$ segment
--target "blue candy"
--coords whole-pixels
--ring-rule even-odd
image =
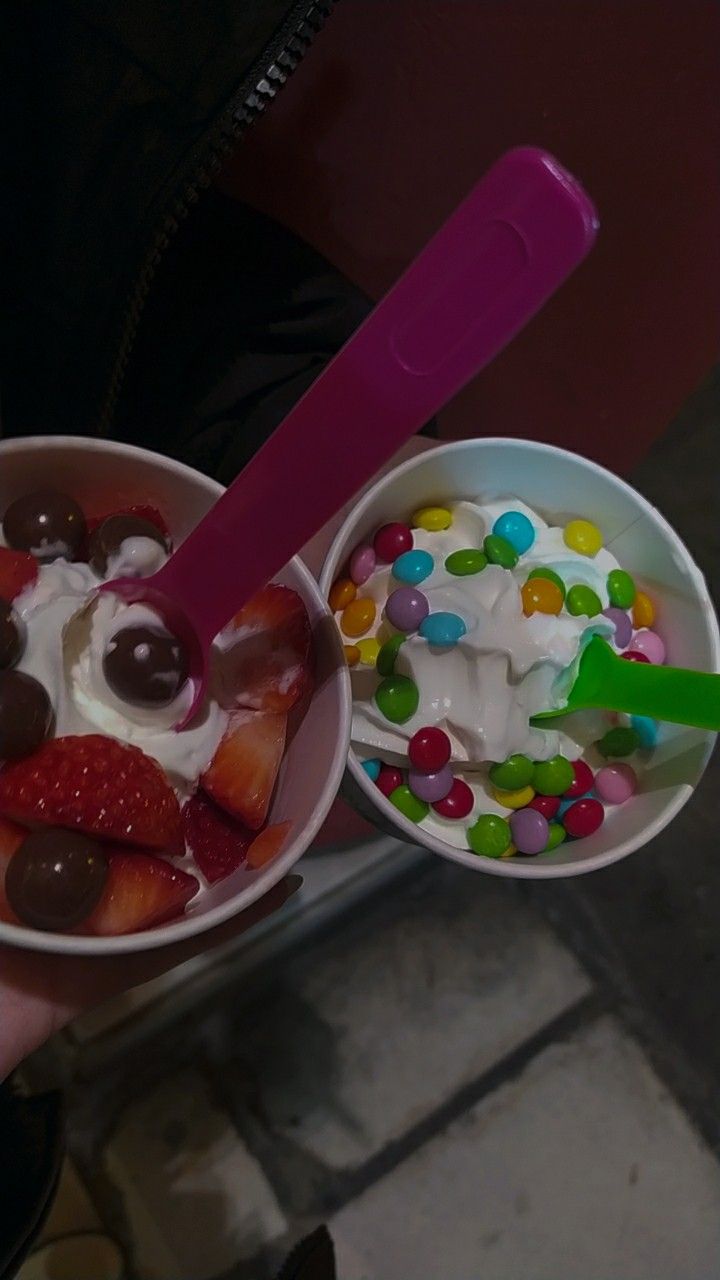
[[[376,781],[381,770],[382,763],[380,759],[373,758],[362,761],[362,767],[372,782]]]
[[[430,553],[424,550],[412,550],[403,553],[397,557],[393,563],[392,571],[393,575],[397,580],[410,585],[416,585],[425,580],[432,573],[434,566],[434,558]]]
[[[511,544],[516,552],[521,555],[528,551],[532,546],[535,540],[535,530],[529,518],[520,512],[516,511],[506,511],[494,523],[492,532],[497,536],[501,537]]]
[[[463,620],[459,615],[449,612],[438,612],[429,615],[420,623],[419,632],[430,644],[445,647],[454,646],[465,633],[467,629]]]
[[[570,807],[575,803],[577,798],[573,798],[571,799],[562,799],[559,806],[556,816],[557,819],[561,819]]]
[[[631,727],[635,730],[639,737],[641,746],[646,749],[651,749],[656,745],[658,736],[658,725],[656,721],[650,717],[633,715],[631,718]]]

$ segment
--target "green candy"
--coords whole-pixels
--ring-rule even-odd
[[[494,814],[485,814],[480,816],[472,827],[467,830],[467,837],[471,850],[478,855],[494,858],[500,858],[508,847],[512,838],[509,823],[503,818]]]
[[[532,785],[535,791],[542,795],[555,796],[562,795],[572,784],[575,778],[574,770],[569,760],[561,755],[557,755],[549,760],[536,763],[533,770]]]
[[[548,840],[544,852],[550,852],[561,844],[566,838],[567,833],[560,822],[550,822],[548,828]]]
[[[407,785],[402,784],[390,793],[389,800],[406,818],[413,822],[418,823],[424,819],[429,813],[429,805],[414,795]]]
[[[554,570],[544,567],[539,567],[532,570],[528,576],[528,581],[537,578],[544,578],[554,583],[561,591],[563,602],[565,601],[566,593],[566,586],[562,579]]]
[[[596,592],[588,586],[579,583],[569,589],[565,603],[568,612],[574,616],[584,616],[593,617],[602,612],[602,603]]]
[[[377,673],[382,677],[388,677],[393,675],[398,652],[401,646],[407,638],[405,634],[399,633],[394,635],[382,645],[377,655],[376,666]]]
[[[634,581],[628,573],[620,568],[609,572],[607,579],[607,587],[610,605],[623,609],[629,609],[634,603],[636,596],[636,589]]]
[[[419,695],[418,688],[412,680],[402,675],[392,675],[382,680],[375,693],[375,700],[379,709],[385,717],[393,723],[402,724],[411,718],[417,710],[419,702]]]
[[[632,754],[640,747],[640,736],[634,728],[622,726],[618,726],[609,730],[596,745],[600,753],[605,757],[624,757]]]
[[[530,784],[534,773],[534,764],[530,759],[521,754],[514,754],[501,763],[492,765],[489,771],[489,777],[494,786],[502,790],[511,791],[519,790]]]
[[[476,574],[484,570],[488,562],[487,557],[482,550],[474,548],[468,548],[455,551],[448,556],[445,561],[445,569],[454,576],[467,576]]]
[[[491,534],[484,538],[483,548],[488,561],[506,569],[512,569],[517,565],[519,557],[511,543],[499,535]]]

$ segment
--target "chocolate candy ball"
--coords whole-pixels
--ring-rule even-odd
[[[22,922],[41,930],[55,931],[71,929],[90,915],[100,899],[106,881],[108,866],[100,845],[85,835],[56,828],[46,828],[29,835],[10,860],[5,881],[5,892],[11,907]]]
[[[25,640],[23,627],[10,602],[0,597],[0,669],[6,669],[15,665],[23,652]]]
[[[158,527],[150,521],[131,514],[118,514],[107,517],[93,532],[89,541],[89,562],[94,571],[103,578],[107,573],[108,559],[119,552],[123,542],[127,539],[141,537],[151,539],[161,546],[165,551],[169,550],[168,542]]]
[[[177,638],[160,627],[134,626],[118,631],[110,640],[103,658],[103,670],[109,686],[118,697],[133,705],[157,707],[169,704],[177,695],[188,677],[188,660],[185,650]]]
[[[77,555],[86,537],[86,521],[81,508],[71,497],[53,490],[40,490],[18,499],[10,505],[5,514],[3,522],[3,531],[7,544],[12,548],[31,552],[40,562],[48,562],[62,557],[72,561]]]
[[[50,734],[53,723],[53,708],[44,686],[32,676],[16,671],[2,671],[0,675],[0,760],[4,761],[16,759],[30,754],[40,746]]]

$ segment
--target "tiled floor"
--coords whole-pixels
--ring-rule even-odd
[[[716,850],[718,761],[691,804],[653,846],[608,871],[575,881],[527,887],[468,873],[385,842],[367,853],[367,894],[356,854],[331,854],[323,890],[309,859],[307,894],[289,908],[287,951],[273,962],[270,934],[247,939],[246,949],[91,1020],[64,1041],[58,1061],[75,1068],[68,1092],[72,1152],[91,1193],[93,1208],[71,1186],[67,1209],[57,1208],[63,1232],[92,1229],[95,1214],[128,1255],[131,1280],[271,1280],[292,1244],[320,1222],[328,1223],[337,1247],[341,1280],[720,1280],[720,1000],[720,876]],[[717,589],[720,377],[693,402],[637,480],[685,533]]]

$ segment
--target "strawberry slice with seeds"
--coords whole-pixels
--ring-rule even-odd
[[[159,764],[136,747],[102,735],[92,734],[84,736],[67,735],[47,742],[31,755],[6,766],[0,772],[0,815],[22,823],[55,825],[81,831],[100,838],[157,850],[176,852],[182,849],[182,823],[178,801]]]
[[[11,908],[5,895],[4,886],[8,866],[13,855],[28,834],[26,830],[5,819],[0,818],[0,921],[16,924],[21,923]]]
[[[38,575],[38,564],[34,557],[28,552],[0,547],[0,597],[8,601],[14,600],[25,588],[34,584]]]
[[[145,853],[114,850],[107,853],[108,869],[107,879],[100,903],[77,932],[99,936],[110,936],[141,931],[167,922],[182,914],[187,904],[196,894],[200,886],[196,877],[183,871],[161,858]]]
[[[218,665],[221,702],[228,707],[243,707],[267,711],[288,712],[309,686],[311,678],[310,655],[311,632],[309,618],[303,602],[297,593],[282,585],[270,584],[257,593],[238,613],[222,635]]]
[[[255,831],[259,830],[264,824],[283,755],[287,726],[287,715],[281,713],[241,710],[231,714],[226,732],[217,749],[213,760],[201,779],[202,787],[218,805]]]
[[[186,844],[197,866],[210,885],[229,875],[245,862],[247,851],[254,838],[254,832],[222,810],[201,792],[196,792],[182,810]]]
[[[281,823],[270,825],[258,834],[252,842],[247,854],[247,864],[249,869],[256,870],[266,865],[277,856],[283,846],[292,825],[292,821],[286,821]]]

